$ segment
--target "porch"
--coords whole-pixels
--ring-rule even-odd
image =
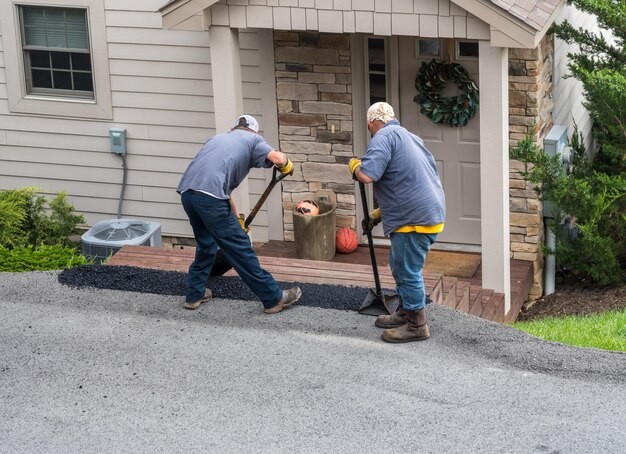
[[[511,310],[505,315],[504,295],[482,287],[482,265],[477,254],[433,250],[429,255],[423,274],[427,293],[434,302],[485,319],[498,322],[514,322],[527,298],[533,279],[531,262],[511,260]],[[279,281],[318,284],[329,284],[369,288],[375,287],[368,246],[360,246],[351,254],[336,254],[334,260],[329,262],[297,259],[294,242],[269,241],[256,247],[261,265]],[[122,265],[174,271],[187,272],[194,256],[194,249],[176,249],[139,246],[125,246],[108,261],[108,265]],[[394,288],[394,282],[388,263],[388,247],[376,247],[376,257],[382,288]],[[235,272],[231,269],[225,276],[236,276]]]

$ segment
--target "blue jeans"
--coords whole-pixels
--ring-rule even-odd
[[[396,290],[402,299],[404,310],[420,310],[424,308],[426,303],[426,297],[422,275],[422,271],[425,261],[427,253],[430,249],[431,245],[436,241],[438,234],[427,234],[414,232],[402,233],[395,232],[390,234],[391,244],[389,259],[390,265],[394,279],[396,283]]]
[[[259,261],[248,236],[242,229],[236,215],[232,211],[229,200],[218,199],[202,193],[190,191],[185,191],[181,196],[182,204],[188,216],[197,244],[195,258],[189,269],[186,299],[189,302],[197,301],[204,296],[206,286],[216,255],[218,246],[225,257],[242,279],[261,300],[266,309],[275,306],[282,297],[282,291],[270,273],[260,267]]]

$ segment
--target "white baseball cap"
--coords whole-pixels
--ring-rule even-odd
[[[237,118],[234,127],[245,127],[257,133],[258,133],[259,129],[259,125],[257,121],[253,116],[249,115],[242,115]]]

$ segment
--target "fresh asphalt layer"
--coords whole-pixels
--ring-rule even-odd
[[[297,305],[275,315],[262,314],[260,302],[217,298],[195,311],[184,311],[182,296],[69,286],[59,283],[58,272],[0,273],[0,452],[96,452],[335,453],[394,452],[443,453],[626,453],[626,355],[598,350],[583,349],[542,341],[504,325],[488,322],[441,306],[429,305],[430,341],[399,345],[383,343],[372,318],[352,311]]]

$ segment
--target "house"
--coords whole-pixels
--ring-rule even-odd
[[[264,137],[292,157],[297,171],[282,184],[282,191],[275,191],[255,220],[252,236],[254,241],[293,240],[292,206],[323,188],[337,194],[337,224],[358,228],[359,211],[354,184],[345,165],[352,156],[362,154],[368,143],[365,113],[371,101],[386,100],[394,106],[402,124],[422,137],[437,160],[447,196],[447,223],[439,244],[449,248],[482,252],[483,286],[505,294],[506,311],[510,306],[510,258],[532,261],[535,279],[530,298],[541,296],[543,259],[540,247],[543,237],[542,208],[534,193],[518,175],[519,163],[509,163],[508,148],[534,129],[539,143],[556,121],[571,124],[571,113],[585,134],[590,128],[587,114],[580,108],[580,85],[562,80],[566,48],[546,32],[557,17],[580,17],[564,0],[226,0],[142,0],[6,0],[0,6],[0,190],[34,185],[52,193],[64,190],[90,224],[114,216],[120,203],[124,164],[128,168],[121,215],[161,222],[163,233],[176,241],[193,236],[174,188],[189,161],[208,137],[231,128],[234,118],[243,111],[258,117]],[[480,88],[480,111],[464,128],[432,123],[415,103],[415,79],[422,63],[434,60],[460,62]],[[254,170],[237,193],[239,210],[247,214],[270,180],[269,170]],[[110,149],[109,129],[125,128],[128,148],[125,164]]]

